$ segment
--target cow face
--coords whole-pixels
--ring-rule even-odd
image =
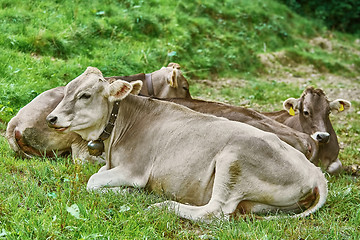
[[[176,63],[169,63],[168,67],[164,67],[159,70],[152,73],[152,79],[162,79],[153,83],[154,92],[154,96],[161,98],[191,98],[189,90],[189,83],[182,74],[180,70],[180,65]]]
[[[64,90],[64,98],[59,104],[46,118],[49,126],[60,132],[67,132],[72,131],[77,133],[87,140],[96,140],[102,132],[111,111],[113,104],[113,102],[122,100],[124,98],[134,90],[136,94],[141,88],[142,81],[137,81],[130,83],[120,80],[110,83],[104,79],[101,72],[96,68],[88,67],[86,71],[67,85]]]
[[[340,99],[329,102],[324,92],[320,89],[315,89],[310,87],[307,88],[299,99],[291,98],[287,99],[283,104],[284,108],[288,111],[290,115],[298,114],[302,131],[306,133],[311,135],[314,139],[320,143],[328,143],[330,138],[330,134],[334,131],[331,123],[329,118],[329,114],[332,113],[336,114],[340,112],[344,112],[348,110],[351,105],[348,101]]]
[[[324,92],[320,89],[309,88],[307,88],[299,99],[290,98],[285,101],[283,105],[290,115],[298,114],[298,117],[301,129],[298,129],[310,135],[315,140],[319,142],[319,158],[323,167],[327,168],[330,164],[339,160],[337,158],[339,151],[338,141],[334,130],[330,121],[329,114],[332,113],[336,114],[338,113],[347,111],[350,107],[351,103],[342,99],[338,99],[331,102],[328,100]]]

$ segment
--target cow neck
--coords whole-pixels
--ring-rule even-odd
[[[115,124],[115,122],[117,118],[118,113],[120,104],[120,101],[115,101],[113,105],[112,111],[109,118],[108,122],[103,131],[100,135],[98,139],[94,141],[90,141],[88,144],[88,150],[90,154],[91,155],[96,156],[100,156],[104,151],[104,145],[103,141],[104,141],[109,138],[111,134]]]
[[[148,96],[152,96],[150,97],[154,96],[154,91],[152,79],[152,74],[145,74],[145,80],[148,92]]]

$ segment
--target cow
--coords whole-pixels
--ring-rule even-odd
[[[38,96],[20,110],[17,114],[8,124],[6,132],[6,137],[11,148],[19,155],[23,157],[44,156],[48,157],[72,155],[74,161],[84,162],[88,161],[93,162],[102,161],[100,157],[96,157],[89,155],[86,141],[84,141],[77,133],[69,133],[63,134],[55,131],[47,126],[45,118],[58,104],[62,100],[64,88],[63,86],[46,91]],[[121,79],[131,82],[131,81],[140,80],[144,82],[144,87],[141,89],[140,94],[162,98],[169,97],[190,98],[189,84],[181,72],[177,63],[170,63],[168,66],[149,74],[142,73],[129,76],[118,76],[106,78],[109,81]]]
[[[104,79],[99,69],[89,66],[85,72],[67,84],[64,91],[64,98],[46,118],[49,126],[60,132],[75,132],[86,140],[104,145],[106,164],[88,180],[87,191],[118,191],[123,187],[137,186],[164,195],[171,200],[153,206],[167,208],[174,211],[180,217],[196,221],[205,221],[214,217],[228,216],[238,212],[245,214],[250,213],[258,214],[282,211],[297,214],[292,217],[304,217],[317,210],[325,203],[327,195],[327,182],[321,170],[306,159],[304,155],[278,138],[275,134],[263,131],[246,124],[197,112],[178,104],[130,94],[135,85],[121,80],[110,83]]]
[[[312,87],[307,87],[303,92],[300,98],[297,99],[293,98],[286,99],[283,103],[284,110],[273,112],[261,112],[265,115],[298,131],[303,132],[312,136],[312,138],[319,142],[319,151],[317,161],[313,162],[317,165],[325,169],[332,174],[336,174],[340,172],[342,168],[342,162],[338,159],[339,147],[337,137],[329,117],[329,113],[337,114],[341,112],[345,112],[350,109],[351,105],[349,101],[342,99],[338,99],[331,101],[328,100],[326,95],[323,90]]]
[[[308,135],[293,129],[270,118],[254,110],[247,108],[229,105],[224,103],[214,102],[196,99],[186,99],[175,98],[171,99],[162,99],[165,100],[180,104],[198,112],[204,113],[226,118],[233,121],[237,121],[251,125],[264,131],[275,133],[280,139],[297,149],[301,152],[312,162],[316,161],[317,158],[318,148],[317,142]]]

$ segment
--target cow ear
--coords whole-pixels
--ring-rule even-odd
[[[173,68],[169,74],[168,77],[167,82],[169,83],[170,87],[177,88],[178,86],[177,80],[178,72],[176,71],[179,71],[175,68]]]
[[[129,83],[132,85],[132,89],[131,94],[136,95],[138,95],[140,92],[142,88],[143,83],[141,80],[137,80]]]
[[[299,99],[291,98],[288,99],[283,102],[283,108],[289,112],[289,114],[293,116],[294,115],[298,113],[298,107]]]
[[[109,91],[108,95],[109,101],[113,102],[114,101],[118,101],[123,99],[129,95],[131,93],[133,86],[129,83],[125,81],[121,80],[116,80],[118,81],[115,81],[109,85]]]
[[[169,63],[167,67],[170,67],[175,68],[180,70],[181,67],[180,66],[178,63],[174,63],[173,62]]]
[[[329,103],[331,111],[333,114],[337,114],[343,112],[344,112],[350,109],[351,105],[351,103],[349,101],[341,99],[337,99]]]

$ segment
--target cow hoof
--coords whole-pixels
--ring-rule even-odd
[[[337,161],[334,162],[330,164],[328,168],[327,167],[327,172],[332,175],[337,175],[341,172],[342,168],[342,164],[338,158]]]

